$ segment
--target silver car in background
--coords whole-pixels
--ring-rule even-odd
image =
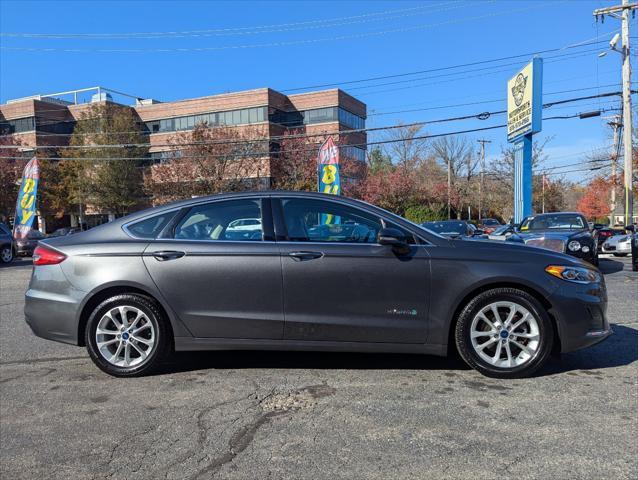
[[[631,254],[631,245],[632,237],[631,233],[626,235],[616,235],[611,237],[603,243],[602,248],[602,253],[610,253],[616,256],[622,257]]]

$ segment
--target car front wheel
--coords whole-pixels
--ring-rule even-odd
[[[125,377],[146,375],[154,371],[163,363],[170,351],[170,330],[167,321],[162,314],[155,301],[148,297],[136,294],[120,294],[107,299],[99,304],[93,311],[87,323],[85,342],[90,357],[100,369],[113,376]]]
[[[14,256],[13,249],[9,246],[3,246],[0,252],[0,261],[3,263],[11,263],[13,260]]]
[[[551,354],[554,336],[551,320],[543,307],[534,297],[523,291],[512,288],[495,288],[481,293],[471,300],[463,309],[458,319],[455,332],[455,338],[458,351],[466,363],[484,375],[497,378],[520,378],[529,376],[544,365]]]

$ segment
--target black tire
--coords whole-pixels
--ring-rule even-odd
[[[3,263],[8,264],[12,262],[15,256],[13,249],[10,245],[6,246],[2,246],[1,250],[0,251],[0,262]]]
[[[532,296],[524,291],[513,288],[496,288],[481,293],[469,301],[459,315],[455,330],[455,341],[459,354],[468,365],[488,377],[511,379],[528,377],[545,364],[551,354],[554,341],[554,330],[551,319],[543,306]],[[490,364],[480,357],[472,345],[470,334],[473,318],[486,306],[498,301],[503,301],[516,303],[528,310],[534,317],[538,326],[540,336],[538,348],[531,358],[519,366],[508,368],[497,367]]]
[[[137,294],[119,294],[103,301],[95,308],[89,317],[85,331],[85,342],[88,353],[95,364],[103,371],[115,377],[131,377],[148,375],[157,370],[166,360],[171,352],[172,339],[170,326],[157,304],[152,298]],[[142,311],[153,326],[157,338],[148,356],[139,366],[127,367],[114,365],[104,358],[97,347],[96,332],[97,327],[104,314],[120,306],[132,306]]]

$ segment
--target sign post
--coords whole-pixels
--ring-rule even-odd
[[[524,218],[532,213],[532,136],[542,130],[542,58],[535,58],[507,82],[507,120],[508,142],[513,143],[515,148],[514,163],[514,221],[519,224]]]

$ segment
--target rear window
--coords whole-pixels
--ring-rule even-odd
[[[140,221],[127,226],[128,232],[135,237],[146,239],[155,239],[175,214],[177,212],[169,212],[167,213],[151,217]]]

